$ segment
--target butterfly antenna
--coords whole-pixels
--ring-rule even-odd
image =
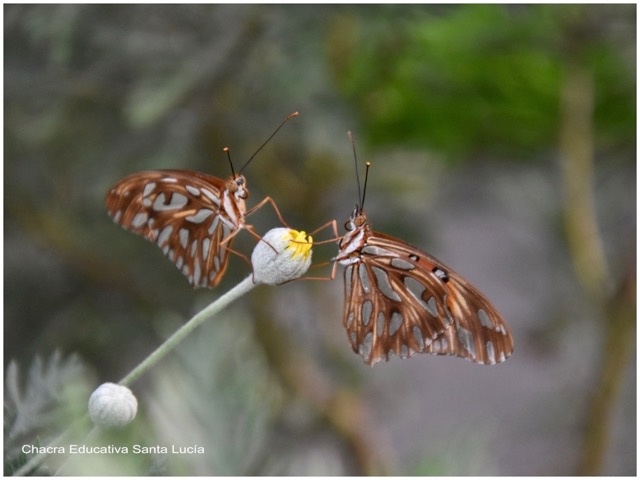
[[[368,176],[369,169],[371,165],[371,162],[366,162],[366,167],[364,185],[362,197],[361,208],[362,211],[364,207],[364,201],[365,199]]]
[[[359,209],[362,210],[362,205],[361,198],[362,200],[362,195],[359,177],[357,157],[355,142],[351,131],[348,131],[348,136],[352,145],[356,177],[358,190],[358,199]]]
[[[223,150],[227,155],[231,170],[233,179],[236,176],[234,170],[233,165],[230,154],[230,148],[228,147],[224,147]]]
[[[261,150],[276,134],[283,126],[290,119],[298,116],[299,112],[296,111],[287,116],[282,122],[269,137],[255,152],[247,161],[239,171],[240,174]]]

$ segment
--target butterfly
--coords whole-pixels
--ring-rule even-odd
[[[343,321],[353,350],[362,356],[366,364],[373,365],[381,361],[387,361],[394,355],[404,358],[420,353],[457,356],[482,364],[494,364],[504,361],[513,352],[513,339],[506,323],[498,311],[480,291],[461,276],[434,257],[402,240],[372,230],[363,208],[364,195],[360,196],[359,201],[345,225],[346,233],[339,241],[339,253],[335,260],[346,267],[344,274],[345,299]]]
[[[233,174],[226,180],[208,174],[187,170],[156,170],[134,173],[120,180],[108,190],[105,201],[108,214],[116,223],[158,245],[166,256],[185,275],[192,286],[213,288],[221,281],[228,264],[228,257],[233,239],[240,230],[244,229],[260,238],[245,221],[245,217],[269,202],[274,208],[281,222],[286,225],[274,201],[268,196],[248,211],[245,202],[249,195],[245,177],[240,173],[266,144],[289,119],[299,115],[295,112],[288,116],[237,173],[234,172],[228,148],[225,147]]]

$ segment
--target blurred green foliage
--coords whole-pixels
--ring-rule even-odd
[[[339,474],[459,475],[572,473],[583,424],[576,419],[590,393],[586,384],[595,371],[593,318],[599,311],[577,293],[557,221],[561,209],[555,164],[460,169],[455,173],[431,160],[444,158],[450,162],[485,158],[556,159],[560,124],[560,89],[571,61],[588,66],[594,82],[597,159],[614,167],[597,171],[598,205],[610,256],[622,266],[628,265],[627,242],[635,228],[635,203],[630,202],[635,155],[635,5],[11,5],[5,7],[5,381],[5,474],[26,461],[19,447],[25,442],[46,444],[70,418],[69,409],[84,412],[89,392],[101,381],[118,379],[194,311],[250,273],[247,263],[234,256],[222,284],[214,291],[194,291],[155,246],[120,229],[106,216],[103,197],[109,186],[128,173],[146,169],[187,168],[226,177],[230,171],[221,147],[230,146],[240,166],[285,115],[296,109],[303,115],[275,137],[246,172],[252,194],[248,206],[271,194],[290,225],[310,230],[334,217],[341,226],[354,203],[356,187],[346,130],[355,130],[359,150],[376,164],[367,201],[377,228],[438,253],[471,251],[488,256],[474,277],[503,286],[499,298],[517,335],[518,353],[503,369],[484,371],[440,359],[420,359],[369,369],[351,352],[341,323],[342,279],[331,282],[298,282],[277,288],[258,289],[224,320],[203,330],[134,387],[140,401],[139,416],[129,430],[98,440],[115,443],[207,445],[207,455],[196,458],[138,457],[67,465],[67,473],[328,475]],[[629,421],[611,435],[609,474],[635,474],[635,431]],[[624,377],[630,385],[615,415],[619,419],[635,415],[635,371]],[[260,233],[275,223],[275,215],[266,208],[249,219]],[[76,352],[82,363],[55,357],[40,363],[53,350]],[[248,254],[255,241],[243,233],[233,247]],[[314,260],[335,256],[335,244],[315,250]],[[63,459],[48,459],[40,473],[51,473]],[[481,244],[498,238],[493,250]]]
[[[442,151],[451,159],[470,158],[470,154],[490,152],[507,155],[514,151],[536,153],[556,143],[559,119],[559,95],[565,65],[574,53],[572,42],[577,37],[586,62],[593,71],[596,88],[595,122],[600,142],[607,147],[633,147],[635,134],[635,76],[614,44],[598,27],[599,14],[606,13],[607,6],[548,6],[466,5],[438,11],[432,8],[418,7],[403,11],[402,21],[382,9],[374,17],[344,19],[333,26],[329,53],[340,90],[355,104],[369,145],[405,145]],[[592,27],[586,32],[573,32],[585,25]]]

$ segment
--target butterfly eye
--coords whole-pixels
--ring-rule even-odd
[[[245,180],[243,176],[237,176],[233,182],[235,189],[233,192],[234,193],[238,192],[237,195],[240,199],[247,199],[249,195],[249,192],[245,189],[244,184],[245,184]]]
[[[352,220],[348,220],[350,221],[345,222],[344,227],[347,231],[352,231],[355,227]]]

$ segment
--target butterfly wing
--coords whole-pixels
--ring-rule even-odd
[[[467,281],[454,272],[449,271],[450,294],[446,300],[447,310],[454,321],[441,336],[425,347],[424,353],[447,355],[456,355],[478,363],[491,364],[503,362],[513,352],[513,339],[506,323],[494,306],[488,301],[486,297]]]
[[[188,279],[193,287],[215,287],[221,279],[227,267],[229,250],[232,239],[225,240],[238,229],[238,225],[230,220],[224,209],[223,195],[226,188],[226,181],[216,177],[186,170],[160,170],[135,173],[126,177],[113,186],[108,192],[105,200],[108,213],[116,223],[158,245],[164,253]],[[234,218],[241,218],[244,213],[244,204],[231,206],[240,210],[234,213]]]
[[[484,295],[459,275],[433,257],[398,239],[375,232],[367,236],[360,251],[359,261],[348,265],[345,271],[345,298],[344,322],[353,349],[364,357],[366,363],[372,365],[393,355],[408,357],[416,353],[423,353],[456,355],[480,363],[492,364],[506,360],[513,348],[513,342],[506,323]]]

